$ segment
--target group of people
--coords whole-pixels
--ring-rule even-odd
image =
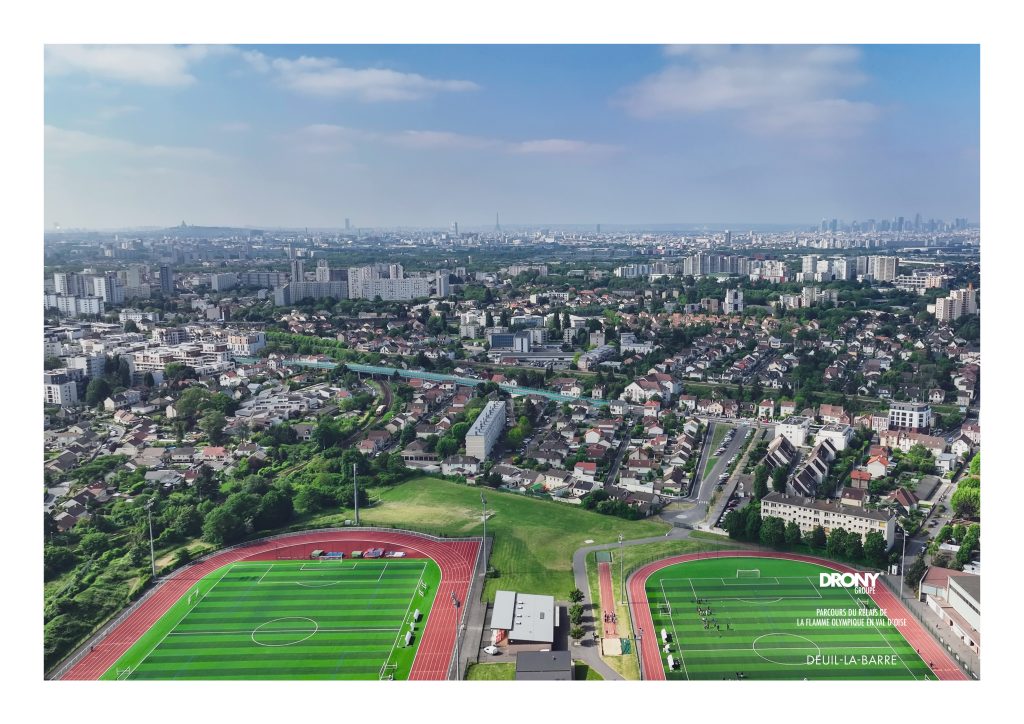
[[[713,626],[721,637],[721,625],[717,620],[712,609],[709,605],[702,605],[707,603],[707,599],[696,598],[694,603],[697,603],[697,612],[704,626],[704,630],[710,630]],[[731,630],[731,625],[726,623],[727,630]]]
[[[617,623],[617,614],[613,613],[604,613],[604,623]]]

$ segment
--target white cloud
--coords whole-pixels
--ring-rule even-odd
[[[91,154],[101,154],[107,157],[153,160],[157,159],[194,161],[211,160],[220,158],[219,154],[209,149],[183,146],[148,145],[107,137],[76,130],[61,128],[46,124],[44,131],[44,148],[47,158],[67,157]]]
[[[297,59],[273,58],[257,51],[245,51],[242,56],[254,70],[271,75],[279,85],[299,93],[327,98],[346,98],[364,102],[405,101],[417,100],[445,92],[462,92],[478,90],[479,86],[472,81],[429,78],[421,75],[380,68],[368,68],[360,69],[341,66],[336,59],[302,56]]]
[[[407,130],[398,133],[385,135],[387,142],[403,147],[419,149],[480,149],[498,146],[500,142],[490,139],[450,132]]]
[[[854,135],[877,116],[878,110],[872,103],[844,99],[844,92],[864,82],[866,76],[856,67],[861,53],[855,48],[843,46],[670,46],[665,49],[670,65],[624,91],[616,101],[635,117],[646,118],[726,113],[743,129],[765,135],[810,135],[820,137]]]
[[[540,140],[530,140],[512,144],[510,150],[516,153],[531,154],[588,154],[613,152],[618,149],[613,146],[576,140],[562,139],[544,139]]]
[[[193,66],[200,61],[213,55],[234,51],[220,46],[124,45],[48,45],[45,49],[45,75],[52,76],[83,74],[99,79],[163,87],[187,86],[197,81],[191,71]]]
[[[406,130],[394,132],[375,132],[328,124],[313,124],[299,129],[290,137],[300,150],[315,153],[330,153],[350,151],[357,142],[369,142],[416,150],[478,150],[489,149],[505,153],[528,154],[566,154],[573,155],[605,153],[617,150],[615,146],[568,139],[546,139],[515,142],[443,131],[415,130]]]

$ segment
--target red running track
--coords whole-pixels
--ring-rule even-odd
[[[646,593],[646,582],[653,573],[673,564],[716,557],[755,557],[785,559],[816,564],[841,572],[856,573],[855,569],[840,563],[804,555],[775,552],[757,552],[736,550],[707,553],[684,554],[671,557],[646,565],[632,575],[628,583],[629,601],[635,628],[641,629],[657,640],[649,602]],[[933,673],[941,680],[967,680],[968,676],[962,671],[945,650],[923,627],[904,606],[901,601],[884,586],[877,586],[871,598],[886,614],[889,619],[903,619],[900,624],[893,623],[902,636],[916,649],[923,660],[931,665]],[[642,678],[652,680],[666,680],[658,646],[642,646]]]
[[[603,615],[615,614],[616,610],[612,580],[610,569],[610,564],[602,561],[599,565],[599,577],[600,599],[601,607]],[[614,638],[618,637],[616,623],[612,622],[606,620],[603,625],[604,637],[609,637]]]
[[[307,558],[313,549],[350,551],[376,547],[405,552],[410,557],[426,557],[435,561],[441,570],[441,580],[408,678],[416,680],[442,680],[447,678],[462,611],[472,583],[480,543],[476,541],[437,541],[411,533],[367,531],[342,531],[338,532],[311,532],[289,535],[225,551],[181,569],[164,579],[147,599],[127,618],[108,632],[88,653],[60,678],[64,680],[97,680],[183,595],[188,592],[197,580],[222,567],[238,561]],[[451,603],[452,593],[461,603],[457,610]]]

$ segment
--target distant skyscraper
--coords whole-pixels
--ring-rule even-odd
[[[440,298],[445,298],[450,294],[449,279],[449,274],[447,269],[446,269],[436,271],[436,284],[437,296]]]
[[[290,281],[297,282],[303,281],[304,275],[304,262],[300,259],[295,259],[293,258],[290,264]]]
[[[496,212],[495,219],[495,229],[496,233],[501,231],[499,216],[498,212]]]
[[[174,286],[173,272],[169,265],[161,265],[159,268],[159,276],[161,293],[165,295],[169,295],[173,294]]]
[[[730,230],[726,230],[725,233],[725,243],[726,245],[730,245],[732,240],[732,235]]]
[[[345,219],[345,229],[346,231],[350,230],[351,227],[350,220],[347,216]]]
[[[331,281],[331,272],[327,259],[321,259],[317,261],[316,270],[316,282],[327,282]]]
[[[457,221],[452,221],[450,225],[450,232],[452,236],[457,237],[459,236],[458,223]]]
[[[601,233],[601,225],[599,222],[596,226],[596,233]]]

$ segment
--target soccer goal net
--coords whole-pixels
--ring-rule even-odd
[[[736,578],[761,578],[761,573],[759,569],[738,569],[736,573]]]

